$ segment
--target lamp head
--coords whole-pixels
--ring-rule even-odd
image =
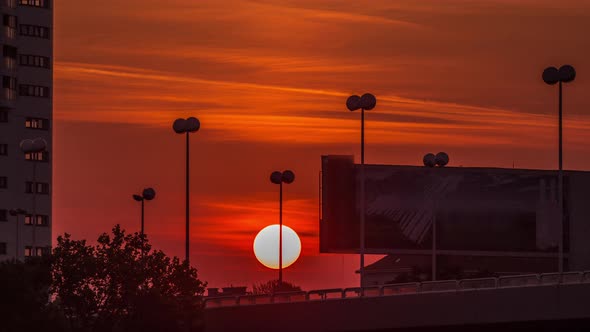
[[[423,162],[426,167],[434,167],[436,164],[436,156],[430,152],[423,157]]]
[[[281,172],[277,171],[276,171],[272,173],[270,177],[270,181],[274,184],[279,184],[281,183],[283,174]]]
[[[289,184],[293,182],[295,178],[295,174],[291,170],[287,170],[282,173],[282,182]]]
[[[44,139],[40,138],[35,138],[37,139],[33,140],[33,147],[32,145],[33,151],[31,152],[42,152],[46,150],[47,148],[47,143]]]
[[[133,198],[134,200],[139,202],[142,201],[143,201],[143,197],[139,195],[135,195],[134,193]]]
[[[572,65],[563,65],[559,70],[559,80],[564,83],[573,82],[576,76],[576,72]]]
[[[544,70],[542,77],[545,83],[551,85],[553,85],[560,81],[560,76],[559,71],[557,68],[553,67],[549,67]]]
[[[150,187],[151,188],[148,188],[144,189],[142,194],[143,198],[144,199],[149,201],[154,199],[156,195],[156,193],[154,189]]]
[[[449,157],[447,153],[443,152],[439,152],[436,156],[435,159],[436,163],[439,167],[443,167],[447,165],[449,162]]]
[[[353,111],[357,110],[361,108],[360,104],[361,102],[361,97],[357,96],[358,95],[355,95],[351,96],[347,99],[346,104],[347,108],[351,111]]]
[[[376,105],[377,100],[375,96],[369,93],[365,93],[367,94],[362,95],[360,99],[360,108],[364,109],[365,110],[372,110]]]
[[[173,124],[173,129],[177,134],[181,134],[186,132],[187,124],[187,120],[180,118],[179,118],[175,120]]]
[[[185,129],[186,131],[191,133],[196,132],[200,129],[200,122],[197,118],[193,117],[189,117],[186,121],[186,127]]]
[[[29,139],[26,139],[22,141],[21,140],[20,147],[23,153],[30,153],[34,152],[34,145],[33,140]]]

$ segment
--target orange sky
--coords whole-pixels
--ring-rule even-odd
[[[568,168],[590,169],[590,103],[584,94],[589,91],[590,53],[590,3],[585,1],[509,0],[477,1],[402,1],[382,0],[349,2],[330,0],[253,1],[237,0],[113,0],[91,1],[60,0],[55,7],[55,69],[54,234],[69,232],[76,237],[93,239],[119,222],[130,231],[139,228],[139,207],[130,197],[146,186],[155,186],[159,196],[146,207],[146,230],[155,246],[175,255],[184,255],[184,178],[183,139],[172,132],[171,123],[177,117],[198,116],[203,128],[192,138],[192,262],[211,286],[247,285],[277,277],[257,262],[251,251],[253,238],[260,229],[277,221],[277,188],[267,180],[271,171],[292,168],[297,176],[295,183],[285,187],[285,223],[302,235],[303,257],[285,272],[285,278],[306,288],[354,286],[357,282],[354,273],[358,257],[318,254],[318,174],[321,154],[358,154],[359,118],[345,109],[345,100],[350,94],[375,93],[379,106],[367,116],[367,163],[420,164],[423,153],[445,151],[451,155],[451,165],[547,168],[556,167],[556,118],[557,88],[546,86],[540,78],[544,67],[569,63],[577,67],[578,79],[565,87],[564,165]]]

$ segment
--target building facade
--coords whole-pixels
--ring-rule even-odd
[[[53,0],[0,0],[0,10],[3,22],[0,38],[2,50],[2,61],[0,65],[2,89],[0,95],[0,260],[46,255],[51,247],[52,231],[52,153],[53,101],[52,97],[53,73]],[[26,154],[21,148],[21,141],[41,139],[47,143],[44,151]]]

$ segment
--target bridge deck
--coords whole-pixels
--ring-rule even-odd
[[[528,322],[545,321],[545,326],[551,322],[580,320],[587,322],[590,318],[590,273],[566,273],[562,276],[555,274],[521,276],[508,278],[467,280],[415,284],[393,285],[379,288],[315,291],[292,294],[277,294],[273,296],[251,297],[241,297],[231,300],[225,299],[214,302],[225,306],[215,307],[211,306],[212,299],[207,301],[208,307],[205,313],[206,331],[270,331],[274,330],[289,331],[370,331],[469,325],[485,326],[491,324],[524,324]]]

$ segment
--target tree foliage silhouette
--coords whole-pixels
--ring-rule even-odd
[[[72,330],[81,331],[194,331],[202,329],[203,293],[206,285],[197,278],[197,270],[175,257],[171,259],[161,251],[151,251],[151,246],[138,234],[127,234],[117,225],[112,230],[112,234],[102,234],[94,246],[88,245],[85,240],[73,240],[69,234],[58,237],[57,245],[53,252],[52,283],[51,291],[55,296],[55,303],[59,305]]]
[[[41,325],[46,332],[60,331],[60,317],[54,305],[48,304],[50,300],[49,291],[51,281],[50,274],[50,259],[32,257],[27,259],[27,263],[13,260],[0,262],[0,311],[1,315],[0,326],[0,331],[36,331]]]

